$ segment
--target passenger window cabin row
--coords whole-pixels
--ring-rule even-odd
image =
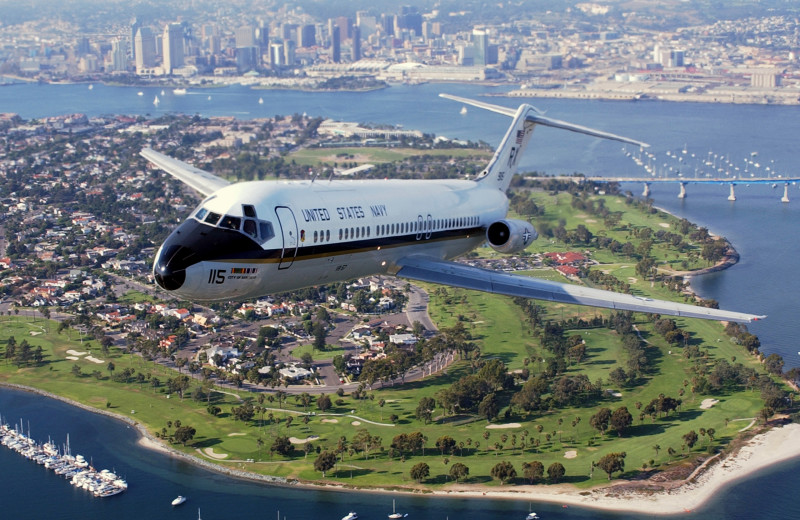
[[[250,205],[242,205],[244,217],[223,215],[201,208],[195,213],[194,218],[209,225],[221,228],[239,231],[263,244],[275,236],[274,229],[270,221],[258,220],[254,206]],[[445,219],[419,219],[415,221],[375,225],[375,237],[400,235],[412,233],[428,233],[436,231],[459,229],[477,226],[480,218],[475,216]],[[372,234],[372,226],[355,226],[338,229],[338,241],[366,238],[370,238]],[[331,230],[314,230],[313,235],[313,244],[331,242]]]

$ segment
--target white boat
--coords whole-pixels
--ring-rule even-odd
[[[259,104],[263,104],[264,102],[263,98],[260,97],[258,101]]]
[[[393,498],[393,512],[387,516],[390,519],[397,519],[404,518],[408,516],[408,514],[404,514],[396,512],[395,504],[395,500]]]
[[[467,114],[467,110],[466,106],[462,106],[461,111],[460,109],[460,114],[463,115]]]
[[[183,88],[175,88],[177,89],[173,89],[173,94],[176,95],[185,95],[187,92],[187,90]]]
[[[530,512],[526,517],[526,519],[524,520],[540,520],[540,517],[534,512]]]
[[[356,520],[358,517],[357,513],[353,511],[352,511],[342,518],[342,520]]]
[[[182,496],[178,496],[171,502],[172,506],[177,506],[183,504],[185,501],[186,503],[186,497]]]
[[[94,88],[93,84],[89,84],[88,89],[91,90]]]
[[[139,96],[143,96],[144,95],[142,91],[141,91],[137,92],[138,97]]]
[[[160,104],[160,101],[157,95],[156,95],[153,102],[154,105],[157,106]]]

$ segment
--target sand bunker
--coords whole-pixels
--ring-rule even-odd
[[[242,436],[246,435],[247,434],[239,432],[236,432],[228,434],[229,437]]]
[[[335,424],[339,422],[338,419],[322,419],[321,422],[324,423],[331,423]]]
[[[350,425],[357,426],[361,425],[361,421],[354,421],[350,423],[352,424]]]
[[[300,439],[295,437],[290,437],[289,440],[292,444],[304,444],[311,441],[319,439],[319,436],[312,435],[304,439]]]
[[[719,400],[715,399],[706,399],[704,400],[703,400],[700,406],[700,409],[709,409],[713,406],[719,402]]]
[[[499,429],[516,428],[520,428],[522,424],[518,423],[509,423],[507,424],[490,424],[485,427],[487,429]]]
[[[202,451],[206,456],[219,460],[221,460],[226,458],[230,455],[223,453],[217,453],[215,452],[213,447],[208,447],[210,448],[206,448]]]
[[[564,455],[564,458],[568,459],[572,459],[577,457],[577,451],[575,450],[568,450],[570,451],[566,451]]]
[[[92,362],[97,364],[101,364],[104,363],[104,360],[99,359],[92,356],[87,356],[85,359]]]
[[[69,355],[76,356],[83,356],[89,353],[87,352],[80,352],[70,349],[65,352]]]
[[[69,360],[78,360],[81,358],[74,356],[66,356],[66,359]]]

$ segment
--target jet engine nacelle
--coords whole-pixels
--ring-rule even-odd
[[[526,248],[538,237],[538,233],[530,223],[524,221],[512,219],[505,219],[496,221],[489,225],[486,232],[486,237],[488,242],[493,249],[501,253],[514,253],[522,251]]]

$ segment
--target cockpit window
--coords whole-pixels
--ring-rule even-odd
[[[255,218],[257,217],[256,212],[254,206],[250,205],[242,205],[244,216],[247,217]]]
[[[195,216],[198,220],[202,221],[208,212],[205,208],[200,208],[195,215]]]
[[[259,229],[261,237],[261,242],[263,243],[274,237],[274,233],[272,225],[270,222],[259,221]]]
[[[240,229],[241,223],[241,218],[227,215],[222,218],[219,224],[219,227],[236,230]]]
[[[255,238],[257,235],[257,226],[255,221],[251,219],[245,219],[242,229],[243,232]]]
[[[216,225],[219,220],[221,216],[221,215],[213,212],[209,212],[207,216],[205,217],[204,222],[205,222],[212,225]]]

